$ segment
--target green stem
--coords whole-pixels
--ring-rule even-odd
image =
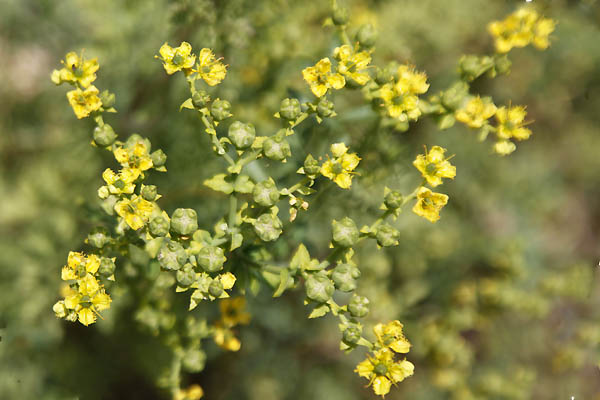
[[[174,351],[174,356],[170,367],[169,388],[174,398],[180,390],[180,376],[181,370],[182,352],[180,348],[176,348]]]
[[[288,189],[289,194],[293,194],[296,190],[305,185],[311,181],[311,179],[307,177],[305,177],[299,182],[294,185]]]
[[[235,194],[236,193],[232,193],[229,198],[229,212],[228,221],[229,229],[231,230],[236,225],[237,203],[237,198]]]
[[[305,112],[300,116],[300,117],[296,119],[296,120],[290,127],[290,129],[292,129],[294,128],[304,121],[309,115],[309,113]]]
[[[235,166],[235,161],[228,155],[223,147],[217,138],[216,131],[213,126],[208,120],[205,115],[202,115],[201,119],[207,131],[211,137],[212,143],[218,150],[218,154],[222,156],[231,166]]]

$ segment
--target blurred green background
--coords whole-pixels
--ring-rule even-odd
[[[431,120],[421,120],[405,133],[376,129],[376,115],[363,105],[359,91],[334,94],[339,117],[318,126],[314,121],[304,124],[292,141],[293,158],[283,165],[263,163],[251,171],[257,180],[269,174],[288,187],[298,179],[294,173],[306,153],[323,154],[331,142],[344,141],[363,158],[351,191],[344,191],[321,180],[317,185],[322,194],[271,249],[275,258],[285,261],[301,241],[315,257],[327,255],[331,219],[348,215],[361,224],[376,219],[384,185],[408,192],[420,181],[412,161],[425,145],[441,145],[456,155],[457,177],[442,188],[451,198],[435,226],[407,211],[396,223],[402,234],[400,246],[378,251],[373,243],[358,248],[362,276],[357,292],[369,296],[373,308],[366,324],[400,318],[413,347],[407,358],[416,365],[415,374],[390,393],[388,399],[600,399],[600,282],[598,276],[600,217],[600,45],[600,4],[595,0],[556,0],[537,3],[545,15],[559,21],[551,48],[543,53],[530,48],[511,51],[512,73],[492,80],[482,79],[473,86],[477,92],[493,96],[497,103],[527,104],[534,134],[506,159],[496,156],[462,125],[440,133]],[[92,121],[77,121],[65,98],[65,89],[55,87],[48,77],[67,51],[85,48],[85,55],[100,59],[97,87],[116,92],[118,113],[108,119],[122,138],[137,131],[168,153],[168,173],[149,178],[164,195],[159,204],[169,212],[180,206],[197,209],[201,227],[211,227],[225,210],[222,196],[201,184],[222,166],[210,149],[209,140],[193,117],[177,111],[187,92],[183,77],[168,78],[154,55],[165,41],[175,45],[186,39],[196,50],[209,46],[230,65],[227,78],[214,95],[231,101],[235,118],[255,123],[259,134],[272,134],[278,127],[273,115],[283,97],[310,95],[299,71],[328,54],[338,43],[332,28],[322,26],[329,12],[329,2],[280,0],[102,0],[0,0],[0,399],[166,399],[168,394],[156,388],[155,381],[169,353],[134,317],[140,298],[118,291],[106,319],[88,328],[56,319],[50,308],[59,297],[60,271],[70,250],[85,249],[84,237],[102,219],[96,195],[104,168],[116,165],[110,154],[90,146]],[[186,383],[200,383],[208,399],[274,400],[279,399],[369,399],[376,398],[352,369],[365,356],[359,350],[347,356],[338,350],[340,335],[333,317],[308,321],[301,290],[272,300],[267,289],[247,301],[254,320],[238,330],[243,346],[238,353],[223,353],[208,341],[206,371],[185,376]],[[494,51],[485,24],[511,12],[522,2],[466,0],[349,0],[353,27],[369,21],[380,31],[373,63],[409,61],[429,74],[432,94],[455,80],[457,60],[463,53],[480,54]],[[137,266],[119,265],[121,272],[135,278]],[[188,294],[177,294],[183,315]],[[197,315],[216,311],[200,307]]]

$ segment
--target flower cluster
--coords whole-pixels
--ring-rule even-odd
[[[220,59],[216,59],[214,54],[211,49],[205,48],[201,49],[198,58],[198,63],[196,63],[196,55],[192,53],[192,46],[187,42],[182,42],[179,46],[174,48],[168,45],[168,43],[163,44],[159,50],[159,56],[154,56],[163,62],[163,66],[167,74],[171,75],[179,71],[183,71],[186,76],[196,73],[194,79],[203,79],[208,85],[213,86],[217,85],[226,77],[226,66],[222,63]]]
[[[385,108],[389,116],[403,122],[410,120],[417,120],[421,114],[418,95],[427,92],[429,85],[427,82],[427,77],[425,73],[415,71],[414,66],[406,65],[400,65],[397,70],[395,81],[386,83],[380,87],[377,96],[382,99]]]
[[[489,32],[494,36],[496,49],[500,53],[507,53],[514,47],[524,47],[532,43],[537,48],[541,50],[545,49],[549,47],[549,35],[554,31],[556,23],[552,19],[544,18],[535,10],[528,7],[523,7],[510,15],[502,21],[493,21],[488,26]]]

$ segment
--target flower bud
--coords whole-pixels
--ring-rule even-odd
[[[356,225],[353,220],[345,216],[343,219],[339,221],[333,220],[332,224],[333,238],[333,242],[337,245],[343,247],[352,247],[358,240],[359,236],[359,232]]]
[[[233,115],[230,113],[231,105],[227,100],[216,99],[211,106],[210,112],[213,118],[217,121],[221,121]]]
[[[506,54],[502,56],[497,56],[495,60],[495,67],[496,71],[500,74],[507,74],[511,71],[510,70],[512,64],[507,55]]]
[[[289,120],[296,120],[300,116],[301,112],[301,108],[299,100],[294,98],[287,98],[282,100],[279,113],[282,118]]]
[[[283,135],[275,135],[264,140],[263,145],[263,152],[266,157],[273,160],[277,161],[281,161],[285,159],[291,155],[291,152],[289,144],[284,138]]]
[[[162,166],[166,163],[167,157],[167,155],[160,149],[158,149],[150,154],[151,159],[154,167],[158,167]]]
[[[376,239],[378,244],[383,247],[394,246],[398,244],[399,233],[398,230],[387,224],[385,224],[378,227],[376,234]]]
[[[346,292],[350,292],[356,290],[356,279],[360,277],[360,270],[355,266],[348,264],[340,264],[334,268],[331,277],[336,287],[341,291]]]
[[[141,191],[141,194],[142,198],[148,201],[153,201],[156,199],[157,195],[157,187],[154,185],[144,185]]]
[[[269,179],[261,182],[255,185],[253,191],[253,197],[255,202],[262,206],[269,207],[277,203],[279,199],[280,195],[275,183],[271,177]]]
[[[97,248],[101,248],[105,246],[111,240],[110,236],[108,232],[105,228],[101,227],[97,227],[92,230],[88,235],[87,240],[90,245]]]
[[[151,220],[149,225],[149,229],[151,234],[156,237],[163,237],[167,235],[170,229],[170,223],[168,219],[161,215],[159,215]]]
[[[306,158],[303,165],[304,171],[307,175],[317,175],[320,171],[321,167],[318,162],[310,153]]]
[[[199,349],[193,348],[194,349],[187,350],[182,360],[182,365],[185,370],[192,373],[201,372],[204,368],[206,359],[206,355],[203,351]]]
[[[344,25],[348,22],[349,18],[349,13],[347,8],[339,5],[334,8],[332,15],[332,19],[334,24],[339,26]]]
[[[493,67],[494,63],[492,58],[488,56],[484,56],[482,57],[474,55],[464,55],[459,62],[459,71],[462,77],[468,81],[472,81],[480,76]]]
[[[107,186],[102,186],[97,190],[97,194],[100,199],[104,200],[108,198],[110,194],[110,193]]]
[[[391,191],[386,194],[384,199],[384,203],[387,208],[391,210],[395,210],[401,207],[403,203],[403,197],[401,193],[397,191]]]
[[[217,298],[220,297],[223,293],[224,288],[220,280],[218,279],[214,279],[209,286],[208,290],[209,294]]]
[[[324,97],[322,98],[321,98],[317,105],[317,114],[322,118],[326,118],[330,116],[334,113],[334,104],[330,101]]]
[[[108,90],[104,90],[100,95],[100,99],[102,103],[102,108],[107,109],[113,107],[115,103],[115,95],[114,93],[110,93]]]
[[[184,249],[179,243],[170,240],[165,242],[158,253],[157,258],[162,268],[166,270],[179,270],[187,261],[187,255]]]
[[[255,137],[255,129],[252,123],[247,123],[245,124],[239,121],[234,121],[230,126],[228,132],[228,136],[237,149],[244,149],[250,147],[254,141]]]
[[[357,33],[356,38],[362,46],[367,47],[371,47],[374,45],[377,38],[377,32],[371,24],[362,24]]]
[[[197,261],[201,268],[207,272],[213,273],[218,271],[222,269],[223,265],[226,260],[223,249],[219,247],[213,246],[204,246],[199,252],[196,257]]]
[[[101,276],[105,277],[109,277],[113,275],[116,269],[116,266],[113,260],[114,259],[104,257],[102,258],[101,259],[100,266],[98,270],[98,272]]]
[[[112,127],[105,123],[102,127],[98,126],[94,129],[93,134],[93,139],[95,144],[100,147],[107,147],[113,144],[117,137],[117,136]]]
[[[54,304],[53,309],[53,310],[55,314],[58,318],[63,318],[67,316],[68,311],[65,305],[63,300],[61,300]]]
[[[369,310],[369,300],[365,297],[354,294],[348,305],[348,309],[352,316],[355,317],[360,318],[364,317],[368,314]]]
[[[362,334],[362,330],[360,326],[355,324],[354,324],[347,326],[343,333],[343,341],[347,344],[351,346],[356,345],[361,338]]]
[[[462,104],[463,100],[468,94],[469,87],[466,83],[461,81],[454,84],[447,90],[442,94],[442,102],[445,107],[449,109],[455,110],[459,108]]]
[[[198,228],[197,214],[195,210],[191,209],[177,208],[173,213],[171,217],[171,224],[170,222],[171,231],[177,234],[185,236],[190,235],[195,232]]]
[[[325,273],[320,272],[315,274],[311,274],[306,281],[305,285],[307,297],[312,300],[321,303],[327,302],[331,297],[335,290],[333,282],[327,277]]]
[[[282,232],[282,224],[280,220],[276,215],[266,213],[263,214],[253,223],[254,229],[259,238],[264,241],[273,241],[277,239]]]
[[[180,287],[186,288],[192,285],[196,278],[196,274],[193,268],[192,264],[186,263],[182,269],[178,270],[176,274],[176,278],[177,282]]]
[[[195,92],[192,96],[192,104],[197,108],[203,108],[210,100],[210,96],[204,91],[198,91],[200,92]]]

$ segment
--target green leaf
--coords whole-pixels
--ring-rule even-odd
[[[204,181],[204,185],[216,191],[225,193],[226,194],[231,194],[234,189],[234,185],[226,181],[227,174],[217,174],[211,178]]]
[[[288,285],[289,275],[289,270],[286,268],[282,268],[280,274],[280,281],[279,285],[277,289],[273,295],[274,298],[281,296],[286,289]]]
[[[242,245],[243,239],[243,235],[239,233],[234,233],[232,236],[231,242],[230,251],[232,251],[238,248]]]
[[[297,251],[292,258],[290,264],[290,270],[304,269],[309,265],[310,261],[310,256],[306,248],[303,244],[300,244]]]
[[[254,184],[247,175],[239,175],[236,180],[234,186],[234,188],[235,192],[242,193],[249,193],[253,192]]]
[[[310,314],[308,318],[310,319],[317,318],[321,317],[325,315],[329,312],[329,307],[326,303],[321,305],[317,306]]]

